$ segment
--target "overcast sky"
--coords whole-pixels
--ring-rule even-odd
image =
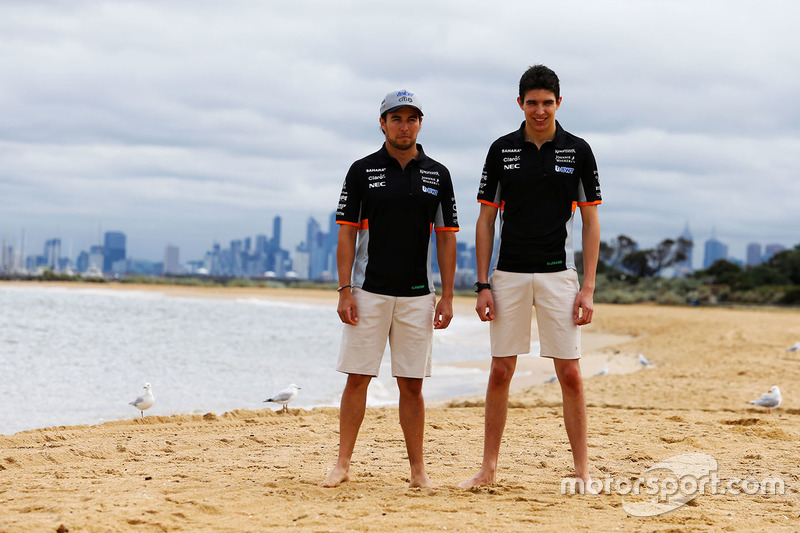
[[[695,266],[702,258],[702,245],[714,229],[734,257],[744,258],[747,242],[800,244],[800,31],[800,4],[793,1],[471,1],[292,0],[288,1],[17,1],[0,3],[0,237],[18,246],[24,228],[29,253],[40,253],[45,238],[61,237],[63,251],[75,254],[98,241],[100,232],[115,230],[126,232],[129,258],[161,260],[167,243],[180,245],[182,261],[200,258],[211,245],[262,233],[270,236],[274,215],[284,217],[284,248],[301,241],[309,215],[326,227],[350,163],[379,148],[378,109],[384,93],[401,87],[417,91],[426,112],[419,140],[428,154],[446,165],[453,175],[462,229],[457,238],[473,243],[478,180],[488,146],[494,139],[518,127],[523,117],[515,101],[520,74],[530,65],[541,62],[557,71],[564,99],[556,117],[566,129],[588,141],[596,154],[604,203],[599,207],[604,241],[625,233],[645,247],[680,234],[688,222],[695,241]]]

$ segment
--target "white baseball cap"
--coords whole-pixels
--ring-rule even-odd
[[[391,112],[406,106],[416,107],[421,117],[423,114],[421,102],[419,96],[411,91],[402,89],[400,90],[392,91],[385,96],[380,107],[380,114],[383,115],[384,113]]]

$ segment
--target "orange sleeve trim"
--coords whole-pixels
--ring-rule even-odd
[[[341,220],[335,222],[338,223],[336,224],[355,226],[360,228],[360,224],[352,222]]]
[[[501,204],[499,204],[491,202],[484,200],[480,200],[479,198],[478,202],[481,203],[497,208],[501,208]]]
[[[437,227],[439,228],[435,228],[436,233],[437,232],[444,231],[449,231],[458,232],[460,228],[458,227]]]
[[[603,202],[601,200],[597,200],[597,201],[590,202],[586,202],[578,203],[578,207],[588,206],[593,205],[599,205]]]

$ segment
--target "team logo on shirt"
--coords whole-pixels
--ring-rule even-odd
[[[574,172],[574,168],[566,167],[558,166],[560,165],[555,165],[555,171],[560,173],[573,174]]]
[[[427,187],[423,185],[422,188],[423,192],[436,196],[438,195],[438,190],[431,188]]]

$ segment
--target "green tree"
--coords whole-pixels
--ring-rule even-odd
[[[688,251],[691,246],[691,242],[679,237],[679,240],[666,239],[660,242],[656,247],[651,249],[631,251],[623,257],[622,265],[636,276],[644,278],[656,276],[663,270],[685,260],[688,256]]]
[[[785,250],[775,255],[767,262],[767,266],[788,279],[793,285],[800,285],[800,245],[798,245],[792,250]]]

